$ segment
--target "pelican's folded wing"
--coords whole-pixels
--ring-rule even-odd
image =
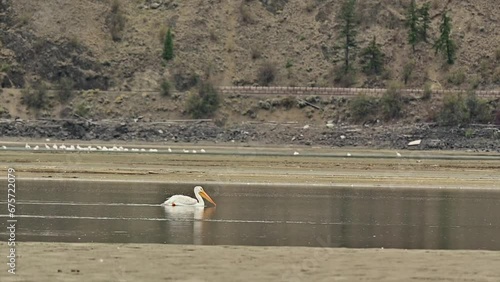
[[[187,206],[195,205],[199,202],[195,199],[187,196],[181,195],[174,195],[166,200],[165,205],[170,205]]]

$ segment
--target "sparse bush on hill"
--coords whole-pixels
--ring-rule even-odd
[[[403,102],[403,97],[401,92],[402,86],[397,83],[392,83],[382,97],[381,100],[382,111],[385,119],[389,120],[398,118],[402,116]]]
[[[240,3],[239,10],[242,23],[251,24],[255,23],[255,21],[254,17],[251,12],[249,6],[248,7],[245,3],[245,1],[244,1]]]
[[[201,118],[205,118],[212,117],[218,109],[220,104],[220,96],[217,90],[212,83],[208,82],[203,82],[199,87],[198,93],[192,93],[188,98],[186,104],[186,112],[196,119]]]
[[[349,102],[349,109],[352,117],[355,122],[362,122],[366,121],[372,117],[377,113],[378,103],[377,99],[375,97],[371,97],[364,94],[359,94]]]
[[[410,79],[412,74],[415,67],[415,62],[412,60],[408,62],[403,66],[403,79],[405,86],[409,81]]]
[[[269,86],[275,79],[277,74],[277,70],[274,64],[270,62],[264,62],[264,63],[259,69],[257,75],[257,81],[259,85],[264,86]]]
[[[442,107],[438,115],[438,122],[442,125],[449,126],[456,125],[460,125],[467,124],[469,119],[469,115],[465,101],[462,95],[458,94],[450,94],[445,96]]]
[[[113,0],[111,6],[111,12],[109,18],[109,26],[111,34],[113,41],[120,41],[122,37],[122,33],[125,26],[125,16],[124,16],[121,8],[121,4],[119,0]]]
[[[430,100],[432,96],[432,90],[431,85],[430,83],[426,83],[424,86],[422,100]]]
[[[464,83],[466,78],[465,70],[463,68],[459,68],[450,72],[447,77],[447,81],[452,84],[458,86]]]
[[[61,78],[57,86],[57,94],[58,100],[62,103],[68,101],[71,96],[74,85],[74,83],[71,79],[67,77],[62,77],[64,78]]]
[[[171,86],[168,80],[167,79],[163,79],[160,84],[160,92],[161,96],[166,97],[171,95]]]
[[[196,73],[192,72],[188,72],[184,70],[180,69],[178,69],[173,75],[175,89],[181,92],[186,91],[199,84],[200,79],[199,77]]]
[[[77,105],[75,111],[74,109],[74,114],[76,114],[76,115],[84,118],[88,116],[90,113],[90,107],[83,101]]]
[[[470,91],[467,96],[466,100],[466,104],[469,115],[469,122],[474,123],[487,123],[492,121],[492,113],[490,108],[487,102],[483,99],[478,98],[474,91]]]
[[[22,91],[22,95],[23,103],[27,105],[28,107],[29,108],[40,109],[44,107],[46,102],[47,90],[47,86],[42,82],[38,82],[33,85],[33,89],[31,85],[27,85]]]

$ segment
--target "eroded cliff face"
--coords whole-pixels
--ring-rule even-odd
[[[112,9],[112,1],[0,0],[0,59],[4,66],[2,87],[22,87],[27,80],[40,79],[53,83],[66,76],[74,80],[78,89],[155,89],[162,77],[183,80],[188,75],[209,76],[220,85],[258,85],[257,74],[261,66],[266,63],[274,65],[277,71],[273,85],[296,86],[339,86],[334,80],[336,66],[340,64],[342,53],[339,47],[338,13],[341,1],[326,0],[290,1],[283,0],[239,1],[212,0],[208,1],[118,1],[118,12]],[[357,12],[359,17],[358,40],[361,49],[375,36],[385,55],[385,72],[378,76],[368,76],[362,73],[360,63],[356,62],[357,73],[353,87],[384,87],[388,81],[403,80],[405,66],[413,65],[408,83],[408,87],[421,87],[426,83],[433,83],[436,88],[462,88],[475,87],[487,89],[497,88],[500,84],[500,33],[500,6],[493,0],[465,1],[431,1],[431,43],[418,43],[415,53],[407,43],[407,32],[404,21],[408,1],[358,1]],[[449,67],[442,57],[433,53],[432,42],[438,36],[440,15],[447,10],[453,19],[453,37],[458,44],[457,63]],[[162,39],[168,27],[173,29],[176,59],[166,64],[161,59]],[[119,13],[124,24],[118,32],[112,18],[114,13]],[[116,39],[112,36],[112,32],[119,33]],[[420,5],[425,1],[416,1]]]

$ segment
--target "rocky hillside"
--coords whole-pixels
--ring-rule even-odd
[[[71,1],[49,0],[0,0],[0,81],[3,88],[22,88],[28,81],[41,80],[54,84],[64,77],[69,77],[79,89],[135,90],[142,89],[158,89],[160,80],[167,77],[180,90],[187,90],[195,77],[209,77],[220,85],[256,85],[258,71],[263,64],[275,66],[276,77],[272,85],[295,86],[334,86],[335,67],[340,64],[338,13],[341,1],[327,0],[198,0],[189,1],[169,0],[121,0],[115,1],[87,0]],[[434,54],[431,43],[419,43],[414,53],[407,42],[407,30],[404,23],[405,13],[410,1],[358,1],[357,10],[359,20],[358,43],[364,48],[375,35],[385,55],[385,72],[378,76],[367,76],[358,71],[354,87],[383,87],[391,80],[402,80],[405,67],[412,70],[407,87],[421,87],[426,83],[431,83],[437,88],[461,88],[500,89],[500,7],[497,0],[430,1],[431,26],[430,33],[433,42],[438,34],[440,15],[447,10],[454,21],[452,35],[458,46],[457,61],[449,67],[442,57]],[[174,37],[175,59],[165,64],[161,57],[165,33],[168,28],[172,29]],[[425,3],[419,0],[418,5]]]

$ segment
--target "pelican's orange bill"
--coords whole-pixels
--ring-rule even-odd
[[[200,195],[208,201],[216,206],[216,204],[211,198],[205,191],[201,191],[200,194]]]

